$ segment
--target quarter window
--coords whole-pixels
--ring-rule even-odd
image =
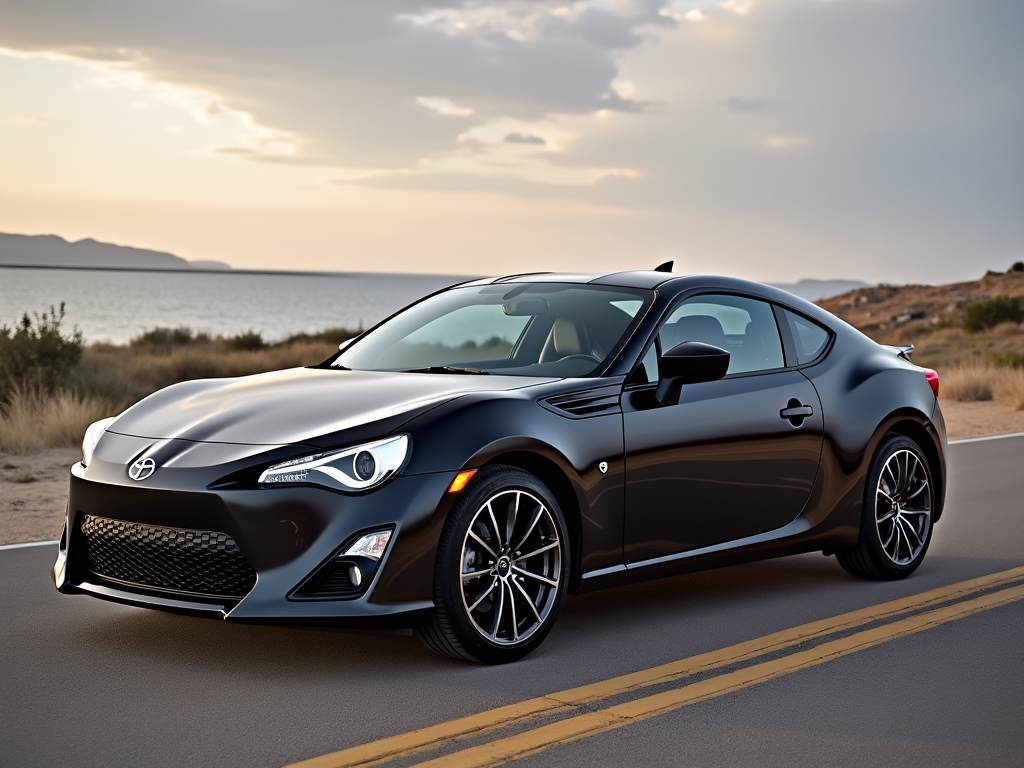
[[[800,365],[811,362],[821,355],[829,339],[829,333],[815,322],[794,313],[786,309],[782,310],[790,330],[797,359],[797,364]]]
[[[687,300],[674,310],[660,331],[659,338],[663,353],[686,341],[700,341],[730,351],[730,364],[727,374],[744,373],[784,368],[783,347],[772,309],[768,303],[748,298],[724,295],[702,295]]]

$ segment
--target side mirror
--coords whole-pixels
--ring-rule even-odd
[[[664,405],[674,405],[679,403],[682,385],[718,380],[724,377],[728,369],[731,355],[728,351],[715,346],[695,341],[682,342],[663,354],[659,360],[660,379],[656,394],[657,400]]]

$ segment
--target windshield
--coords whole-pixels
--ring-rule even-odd
[[[590,375],[607,359],[616,354],[653,299],[652,291],[577,284],[537,283],[506,283],[453,289],[419,302],[350,344],[331,365],[357,370],[398,371],[441,373],[485,373],[522,376],[573,377]]]

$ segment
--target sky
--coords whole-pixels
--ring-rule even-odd
[[[385,0],[0,0],[0,231],[100,240],[230,263],[237,268],[492,274],[545,270],[586,271],[649,268],[674,258],[677,272],[727,274],[768,281],[842,278],[895,283],[971,279],[1024,258],[1024,2],[1013,0],[617,0],[473,2]]]

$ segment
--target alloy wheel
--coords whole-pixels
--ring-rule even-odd
[[[905,448],[894,452],[887,460],[880,474],[876,490],[875,519],[878,538],[884,553],[897,566],[906,566],[914,562],[926,545],[931,528],[931,489],[926,469],[923,463],[915,453]]]
[[[543,625],[555,603],[562,572],[562,545],[554,517],[545,504],[529,492],[509,489],[501,491],[488,499],[477,511],[463,541],[460,574],[463,606],[473,626],[486,640],[499,645],[514,645],[524,642]]]

